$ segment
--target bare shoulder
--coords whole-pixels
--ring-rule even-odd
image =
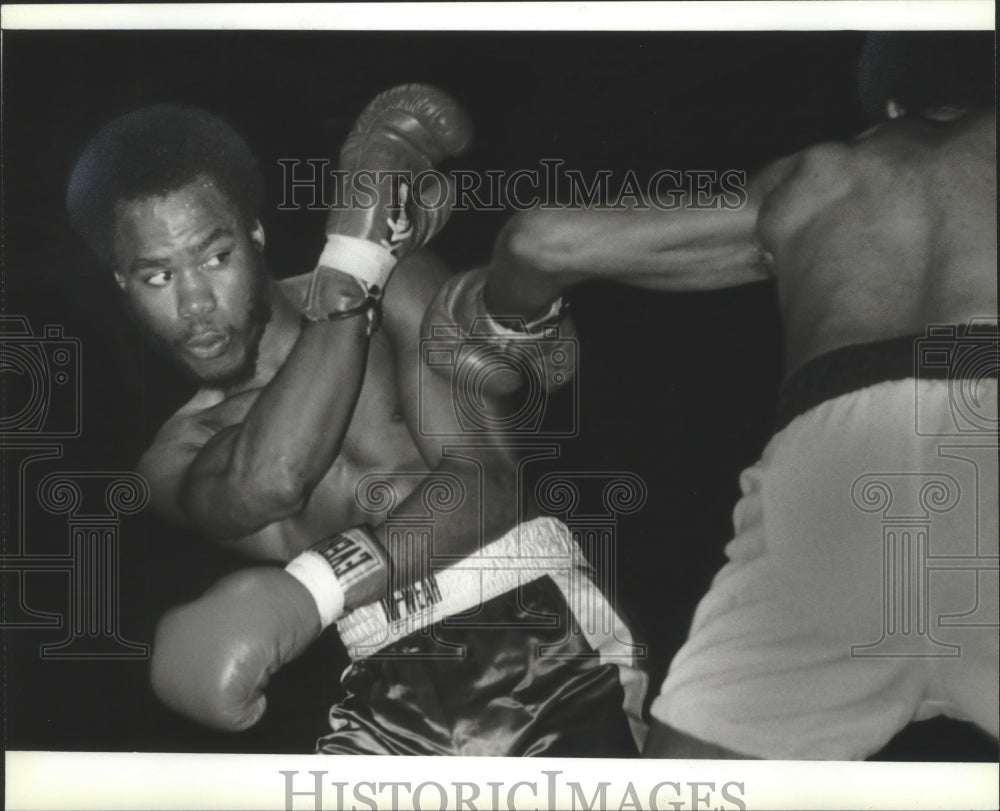
[[[829,141],[818,143],[773,162],[758,174],[748,187],[751,204],[756,204],[756,234],[766,251],[773,252],[803,225],[829,206],[832,201],[846,198],[857,178],[858,170],[852,163],[856,160],[851,144],[842,142]]]
[[[945,119],[935,119],[916,117],[905,117],[884,123],[860,135],[850,143],[862,153],[894,153],[900,157],[911,157],[923,159],[929,156],[945,157],[958,153],[971,158],[989,158],[995,161],[995,115],[993,109],[986,111],[977,111]]]
[[[747,184],[748,203],[751,207],[760,208],[767,200],[771,194],[796,175],[804,163],[817,154],[812,151],[827,145],[823,144],[814,146],[802,151],[785,156],[769,163],[755,173]]]
[[[851,142],[837,141],[822,141],[808,147],[789,157],[788,164],[800,169],[812,163],[827,163],[834,164],[850,159],[855,150]]]
[[[884,125],[880,125],[848,141],[821,141],[771,163],[760,172],[750,184],[750,197],[757,200],[760,206],[768,210],[761,215],[767,217],[777,206],[783,209],[790,200],[795,200],[795,207],[804,204],[808,207],[825,204],[828,200],[839,198],[854,188],[858,181],[869,181],[904,158],[905,147],[888,145],[885,141]]]
[[[995,166],[996,160],[996,123],[995,110],[991,109],[967,115],[953,124],[948,140],[949,149],[957,155]]]
[[[758,176],[763,183],[775,186],[803,172],[811,171],[814,167],[826,165],[834,166],[850,160],[855,151],[851,142],[829,140],[818,142],[777,160],[768,165]]]

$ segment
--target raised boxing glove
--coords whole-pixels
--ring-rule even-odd
[[[446,223],[451,211],[451,189],[442,174],[425,172],[447,157],[462,154],[472,142],[472,122],[454,98],[434,87],[410,83],[379,94],[362,112],[340,152],[340,167],[344,173],[338,203],[329,213],[326,226],[327,242],[313,275],[306,301],[305,316],[316,321],[360,306],[367,297],[377,303],[396,263],[425,244]],[[360,285],[352,297],[345,292],[342,273],[354,278]]]

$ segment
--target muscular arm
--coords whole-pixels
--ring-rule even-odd
[[[181,525],[194,527],[219,540],[242,539],[237,546],[253,553],[254,540],[247,537],[299,512],[339,452],[361,388],[367,357],[366,317],[362,316],[338,321],[306,324],[283,365],[264,389],[239,395],[203,412],[168,423],[138,467],[150,481],[155,507]],[[255,540],[268,546],[275,540],[276,526]]]
[[[403,262],[386,289],[383,327],[395,354],[401,404],[408,427],[431,474],[396,509],[419,508],[425,491],[441,481],[434,473],[455,476],[466,494],[461,509],[438,517],[436,553],[462,556],[477,548],[478,542],[499,536],[516,522],[515,454],[496,437],[476,436],[467,452],[462,450],[452,403],[450,382],[435,374],[420,374],[420,319],[441,283],[451,276],[444,266],[427,254],[419,254]],[[303,538],[295,508],[302,496],[279,502],[274,491],[255,500],[242,492],[230,462],[254,429],[253,418],[278,377],[267,388],[237,395],[196,413],[181,413],[165,425],[156,441],[140,462],[139,469],[150,483],[154,508],[178,524],[198,528],[217,541],[255,559],[287,561],[317,538]],[[304,462],[321,463],[314,475],[321,477],[335,458],[354,407],[363,374],[363,354],[358,352],[360,369],[350,378],[329,370],[323,377],[307,370],[309,385],[323,390],[330,398],[349,396],[350,407],[338,412],[343,422],[335,425],[333,412],[310,411],[320,425],[311,429],[298,412],[288,422],[287,449],[304,436],[306,447],[298,446]],[[179,497],[186,482],[203,489],[198,502],[211,514],[214,499],[248,502],[240,517],[256,516],[260,524],[230,520],[223,525],[224,514],[196,517]],[[428,551],[411,556],[397,571],[403,582],[417,576]],[[279,406],[302,404],[302,388],[277,388]],[[382,596],[383,582],[377,582],[358,604]],[[304,477],[300,480],[305,499],[317,481]],[[337,357],[315,359],[318,368],[331,366]],[[444,443],[453,447],[454,455],[444,456]],[[379,527],[376,533],[385,544],[385,527]],[[260,471],[273,459],[261,456]],[[273,511],[264,511],[265,500],[274,505]],[[421,432],[420,425],[431,429],[428,436]],[[330,355],[344,351],[340,344]],[[275,421],[274,428],[280,433],[281,423]],[[301,349],[298,344],[289,359]],[[218,529],[230,529],[225,536]]]
[[[485,295],[486,305],[496,315],[538,316],[566,287],[590,279],[614,281],[656,291],[694,291],[731,287],[768,278],[765,254],[757,235],[758,214],[768,194],[793,171],[794,157],[773,163],[747,185],[745,203],[738,208],[696,206],[690,196],[683,196],[678,207],[663,211],[654,207],[638,210],[564,209],[523,211],[513,217],[502,232],[493,255]]]

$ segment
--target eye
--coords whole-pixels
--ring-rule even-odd
[[[144,279],[144,282],[148,285],[155,287],[165,287],[171,280],[173,275],[171,271],[167,270],[162,270]]]
[[[231,250],[226,250],[213,255],[204,263],[204,266],[210,268],[218,268],[226,265],[231,254]]]

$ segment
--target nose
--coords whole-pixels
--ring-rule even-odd
[[[210,284],[201,273],[194,271],[181,274],[176,288],[178,297],[177,306],[178,312],[181,317],[191,319],[201,317],[215,310],[216,303],[214,292]]]

